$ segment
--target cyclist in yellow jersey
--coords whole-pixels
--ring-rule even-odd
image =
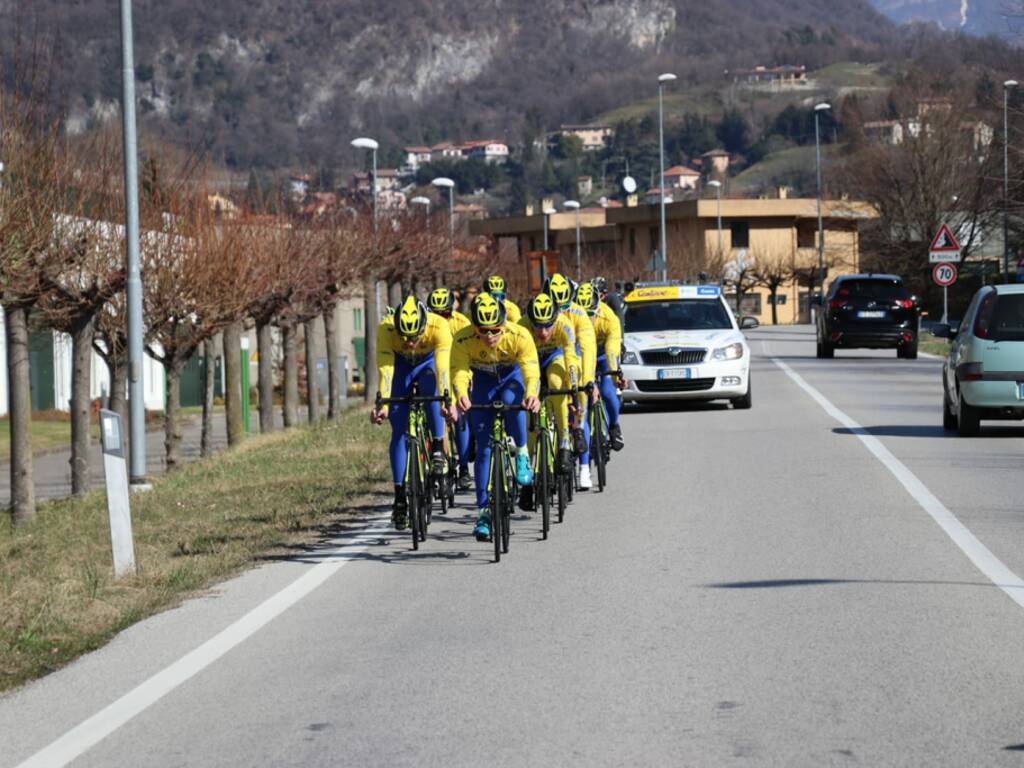
[[[595,379],[597,348],[594,328],[585,310],[573,301],[573,288],[569,280],[562,274],[556,273],[546,281],[545,290],[572,325],[576,337],[577,353],[580,359],[580,386],[590,391],[590,396],[582,392],[577,401],[577,411],[575,417],[577,452],[580,458],[580,476],[579,483],[581,490],[589,490],[592,486],[589,447],[590,440],[588,412],[589,405],[598,401],[598,395],[594,385]]]
[[[495,274],[488,277],[485,283],[485,290],[493,297],[505,306],[508,322],[517,323],[521,318],[521,312],[518,306],[506,297],[506,283],[503,277]]]
[[[599,292],[589,283],[584,283],[577,290],[577,303],[584,307],[593,322],[598,347],[597,368],[597,377],[600,394],[608,417],[609,433],[608,437],[613,450],[620,451],[624,446],[620,423],[621,401],[616,383],[610,373],[620,371],[620,359],[623,341],[621,323],[617,314],[608,305],[601,301]]]
[[[452,377],[459,411],[469,414],[471,428],[476,441],[476,457],[474,468],[478,518],[474,533],[478,540],[487,540],[490,535],[490,514],[487,488],[490,465],[490,439],[495,413],[487,411],[470,411],[472,404],[487,404],[500,401],[510,405],[519,402],[531,412],[539,411],[539,371],[536,347],[528,331],[517,324],[508,324],[505,306],[487,293],[481,293],[472,302],[470,315],[473,326],[460,331],[454,339],[452,357]],[[525,413],[512,413],[505,416],[506,428],[516,445],[516,477],[520,486],[532,485],[533,475],[529,459]],[[472,392],[468,389],[472,378]]]
[[[405,298],[393,317],[382,321],[377,330],[377,364],[379,372],[379,392],[382,398],[406,396],[416,385],[418,395],[431,396],[441,392],[451,392],[450,363],[452,337],[447,321],[427,312],[425,305],[411,294]],[[403,530],[407,525],[406,498],[403,485],[406,469],[406,449],[404,438],[408,425],[409,409],[406,405],[383,406],[371,412],[371,422],[379,425],[387,417],[393,427],[389,451],[395,492],[393,516],[396,529]],[[446,470],[444,451],[445,426],[440,403],[430,403],[426,410],[432,438],[432,469],[435,474],[443,474]]]
[[[579,360],[576,353],[576,342],[572,324],[565,318],[547,293],[541,293],[530,302],[520,324],[531,332],[537,349],[542,378],[552,390],[575,387],[579,379]],[[554,413],[558,437],[558,471],[571,475],[573,466],[572,445],[569,427],[569,395],[560,394],[549,397]],[[525,509],[533,509],[532,487],[526,487],[520,500],[520,506]],[[536,434],[530,433],[531,453],[536,450]]]
[[[434,289],[429,295],[427,303],[430,312],[447,320],[453,337],[461,330],[472,325],[471,321],[463,314],[455,310],[455,294],[445,286]],[[456,420],[454,432],[458,450],[459,470],[458,486],[462,490],[468,490],[470,482],[469,478],[468,459],[470,452],[471,435],[467,417],[463,415]]]

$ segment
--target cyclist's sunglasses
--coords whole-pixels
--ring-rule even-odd
[[[477,328],[476,332],[481,335],[491,336],[494,335],[500,335],[503,330],[500,326],[495,328]]]

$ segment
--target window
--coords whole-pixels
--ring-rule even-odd
[[[749,238],[749,222],[730,222],[731,242],[732,249],[749,248],[750,243]]]
[[[798,248],[816,248],[816,238],[817,231],[815,222],[809,221],[800,221],[797,226],[797,244]]]
[[[762,310],[761,294],[757,293],[749,293],[744,295],[740,304],[740,315],[760,315]]]
[[[775,296],[768,294],[768,305],[784,306],[787,302],[787,296],[784,294],[779,294]]]
[[[362,314],[363,310],[360,308],[354,308],[353,311],[353,328],[355,332],[362,332]]]
[[[629,252],[630,256],[634,256],[636,253],[636,230],[631,228],[629,231]]]
[[[625,317],[625,331],[631,333],[651,332],[669,330],[715,330],[732,328],[731,320],[720,300],[696,299],[684,299],[665,302],[640,302],[627,305]]]

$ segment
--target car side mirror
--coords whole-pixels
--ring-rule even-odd
[[[743,316],[740,322],[740,326],[741,330],[753,329],[758,328],[760,324],[758,320],[751,316]]]
[[[938,324],[933,326],[930,332],[934,337],[947,339],[951,339],[955,336],[955,332],[949,324]]]

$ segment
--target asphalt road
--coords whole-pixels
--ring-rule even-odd
[[[432,526],[428,543],[417,553],[386,529],[345,531],[318,547],[252,571],[207,595],[127,630],[106,648],[0,701],[0,767],[38,755],[37,765],[119,766],[608,766],[635,765],[711,766],[973,766],[1024,765],[1024,581],[1024,516],[1020,495],[1024,426],[986,427],[980,438],[962,439],[942,433],[938,361],[898,361],[893,353],[839,353],[833,361],[817,361],[809,328],[754,331],[754,408],[746,413],[713,406],[634,411],[625,416],[626,450],[613,459],[608,492],[579,499],[548,542],[538,541],[538,518],[516,520],[511,554],[498,565],[489,563],[489,546],[473,542],[467,507]]]

